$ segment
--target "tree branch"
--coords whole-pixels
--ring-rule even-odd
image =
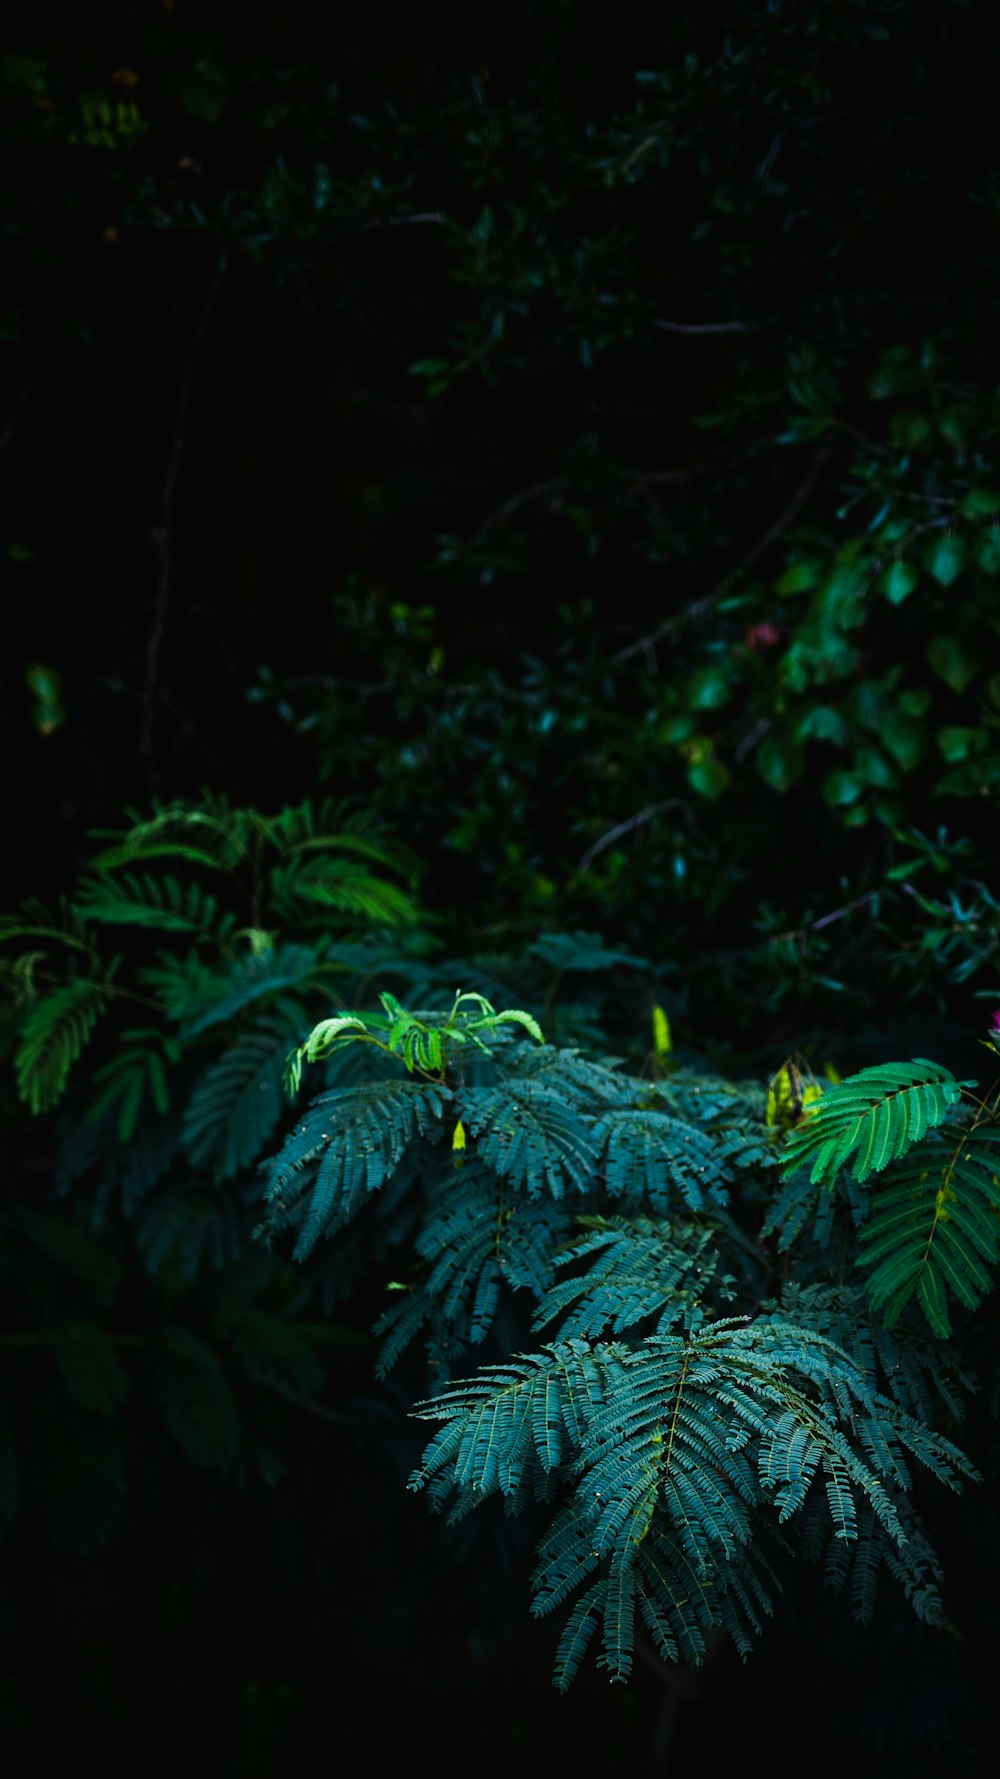
[[[688,324],[655,317],[652,323],[655,329],[686,335],[712,335],[747,331],[747,324],[737,321],[701,324]]]
[[[831,454],[827,449],[816,452],[810,471],[785,509],[758,539],[747,553],[709,592],[695,600],[682,611],[666,620],[654,630],[614,655],[615,662],[624,662],[639,653],[649,653],[659,643],[683,626],[704,616],[728,593],[744,571],[755,563],[783,534],[794,520],[814,489]]]
[[[636,829],[659,814],[672,807],[682,809],[687,813],[686,806],[681,799],[671,798],[647,806],[635,815],[618,824],[604,834],[583,854],[576,867],[576,874],[584,871],[608,847],[624,835]]]
[[[492,511],[482,523],[481,530],[485,532],[503,523],[521,506],[550,492],[555,497],[565,493],[568,486],[568,479],[564,476],[557,476],[531,486],[513,495]],[[556,510],[556,498],[552,502],[552,509]]]

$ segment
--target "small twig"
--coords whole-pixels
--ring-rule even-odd
[[[483,522],[481,530],[485,532],[504,522],[521,506],[548,493],[561,494],[565,492],[568,485],[566,476],[558,476],[530,486],[510,497],[491,512]]]
[[[681,799],[671,798],[647,806],[635,815],[618,824],[604,834],[583,854],[576,867],[576,874],[585,871],[598,856],[618,839],[637,828],[661,813],[672,807],[685,810],[685,806]]]
[[[880,892],[872,891],[852,900],[843,906],[825,915],[810,923],[806,927],[787,931],[773,936],[768,943],[772,945],[793,939],[801,939],[806,933],[820,930],[844,918],[850,913],[875,901]]]
[[[786,508],[761,536],[736,566],[732,569],[706,594],[695,600],[681,612],[666,620],[652,632],[617,653],[613,659],[620,663],[640,653],[648,655],[654,647],[679,628],[704,616],[728,593],[743,572],[757,562],[783,534],[794,520],[812,492],[830,455],[828,450],[820,450],[815,455],[811,469]]]
[[[734,761],[737,765],[741,764],[746,757],[769,730],[771,726],[771,718],[760,717],[753,724],[734,749]]]
[[[152,726],[158,683],[159,661],[166,624],[171,584],[173,507],[179,470],[185,442],[185,429],[198,355],[207,330],[226,268],[221,265],[214,274],[188,354],[179,389],[171,452],[161,496],[159,524],[151,534],[157,555],[157,580],[153,614],[147,643],[140,732],[140,754],[146,764],[151,784],[155,792],[157,775],[152,757]]]
[[[561,475],[537,483],[517,492],[492,511],[483,522],[481,530],[485,532],[503,523],[520,507],[549,493],[553,495],[550,511],[556,511],[569,487],[569,478]],[[631,486],[642,492],[649,486],[656,484],[681,483],[689,480],[691,472],[679,469],[657,470],[624,469],[622,475],[632,477]]]
[[[629,154],[621,165],[620,172],[624,175],[647,152],[656,145],[660,137],[668,126],[667,122],[666,121],[654,127],[653,131],[642,140]]]
[[[677,322],[661,318],[654,318],[653,325],[656,329],[687,335],[709,335],[747,331],[747,324],[737,321],[702,324],[690,324]]]
[[[415,213],[381,219],[376,219],[361,225],[352,232],[356,234],[389,228],[411,225],[445,225],[449,219],[442,213],[428,212],[426,213]]]

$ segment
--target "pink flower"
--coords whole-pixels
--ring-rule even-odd
[[[744,644],[750,652],[759,653],[768,651],[778,646],[781,640],[780,631],[773,622],[766,620],[750,626],[744,637]]]

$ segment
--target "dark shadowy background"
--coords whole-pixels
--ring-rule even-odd
[[[399,23],[376,8],[331,24],[309,7],[98,1],[80,12],[33,6],[8,25],[3,66],[3,656],[0,679],[5,904],[66,896],[102,831],[181,798],[275,811],[313,795],[374,816],[417,859],[420,903],[441,955],[516,957],[538,931],[584,929],[639,954],[691,1052],[763,1072],[797,1049],[842,1071],[890,1053],[936,1055],[973,1074],[1000,923],[994,897],[1000,714],[998,627],[996,8],[922,0],[613,10],[572,0],[439,7]],[[332,1313],[326,1389],[272,1407],[282,1480],[226,1475],[159,1441],[134,1393],[123,1409],[120,1480],[59,1465],[63,1423],[28,1411],[49,1384],[28,1341],[55,1286],[25,1286],[0,1363],[49,1493],[24,1493],[4,1550],[0,1723],[20,1758],[46,1758],[65,1737],[118,1773],[276,1775],[318,1757],[381,1776],[414,1759],[541,1773],[556,1758],[602,1772],[687,1772],[732,1756],[773,1771],[974,1772],[988,1740],[998,1628],[982,1579],[995,1573],[995,1498],[951,1507],[938,1528],[954,1593],[947,1636],[912,1647],[891,1603],[872,1632],[807,1585],[748,1669],[721,1649],[700,1678],[640,1664],[626,1694],[591,1672],[562,1700],[548,1686],[554,1631],[527,1619],[531,1532],[504,1542],[485,1525],[452,1540],[402,1486],[422,1440],[403,1419],[421,1373],[376,1391],[367,1330],[382,1306],[380,1281]],[[84,1260],[39,1235],[33,1263],[82,1296],[111,1252],[122,1350],[150,1312],[127,1230],[111,1219]],[[9,1227],[47,1207],[58,1134],[29,1120],[9,1086],[3,1109]],[[987,1469],[992,1423],[985,1407],[970,1446]]]

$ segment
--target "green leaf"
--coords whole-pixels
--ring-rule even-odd
[[[960,762],[972,756],[984,752],[988,745],[988,736],[982,728],[965,726],[949,726],[939,730],[937,734],[938,746],[945,759],[952,764]]]
[[[811,739],[827,741],[839,747],[847,746],[851,737],[851,727],[839,709],[832,705],[817,705],[808,710],[798,724],[795,732],[797,741],[805,741]]]
[[[859,1183],[901,1157],[930,1129],[940,1125],[960,1099],[961,1089],[972,1084],[957,1081],[946,1068],[918,1057],[909,1063],[877,1065],[863,1070],[824,1091],[789,1134],[779,1165],[786,1174],[811,1163],[810,1181],[832,1188],[842,1167],[853,1157],[852,1174]]]
[[[1000,573],[1000,525],[992,525],[983,530],[973,544],[973,556],[984,572],[992,576]]]
[[[788,791],[802,778],[805,768],[803,751],[790,740],[769,735],[756,750],[755,762],[761,777],[772,789],[782,794]]]
[[[864,746],[857,750],[854,757],[854,772],[861,781],[867,785],[879,789],[892,789],[897,782],[894,770],[883,754],[875,746]]]
[[[723,794],[729,784],[730,776],[728,769],[722,762],[710,758],[695,762],[688,769],[687,778],[691,788],[704,797],[714,800]]]
[[[915,411],[902,411],[892,416],[889,422],[889,433],[893,443],[907,450],[918,448],[930,437],[932,428],[929,418],[925,414]]]
[[[967,546],[964,539],[953,535],[946,535],[935,540],[926,547],[923,553],[923,563],[927,570],[940,585],[947,588],[954,582],[964,568],[967,558]]]
[[[790,565],[775,582],[775,590],[779,595],[788,596],[805,592],[816,586],[824,573],[824,565],[817,559],[808,559]]]
[[[699,669],[692,675],[688,685],[687,700],[690,708],[699,710],[719,708],[727,702],[731,694],[731,686],[728,677],[720,668],[708,665]]]
[[[972,1310],[992,1287],[991,1270],[996,1266],[1000,1244],[1000,1189],[997,1184],[996,1129],[961,1131],[957,1143],[930,1131],[901,1165],[897,1165],[872,1191],[870,1218],[861,1231],[857,1266],[870,1269],[865,1289],[874,1308],[883,1312],[886,1326],[891,1329],[914,1294],[937,1339],[950,1334],[949,1298]]]
[[[922,726],[900,710],[893,710],[887,717],[882,727],[881,736],[884,745],[904,771],[910,771],[919,763],[925,751],[926,737]]]
[[[18,1097],[36,1114],[50,1111],[61,1098],[71,1066],[80,1055],[107,1000],[109,991],[106,984],[85,978],[79,978],[36,1000],[24,1021],[15,1055]]]
[[[117,1126],[119,1142],[126,1143],[131,1139],[137,1126],[147,1090],[159,1114],[165,1115],[169,1109],[170,1099],[169,1087],[161,1056],[157,1050],[141,1042],[145,1038],[157,1039],[157,1033],[144,1030],[123,1032],[116,1054],[94,1071],[93,1082],[100,1090],[89,1104],[86,1115],[89,1122],[97,1124],[116,1105],[118,1116]],[[177,1061],[174,1042],[167,1039],[167,1053],[170,1061]]]
[[[842,807],[855,803],[861,794],[862,784],[853,774],[845,769],[838,768],[827,774],[823,782],[822,792],[825,802],[832,807]]]
[[[932,639],[925,651],[928,662],[938,676],[953,690],[958,693],[964,692],[976,674],[980,665],[978,658],[963,640],[953,635],[943,635]]]
[[[898,701],[899,707],[907,716],[919,717],[925,714],[931,705],[932,697],[930,691],[925,688],[916,688],[901,692]]]
[[[199,1167],[213,1169],[216,1179],[228,1179],[259,1160],[283,1110],[282,1079],[288,1052],[296,1034],[292,1021],[286,1018],[262,1019],[240,1033],[232,1047],[225,1050],[219,1059],[201,1073],[183,1118],[183,1140],[189,1158]]]
[[[961,514],[966,517],[975,517],[996,513],[1000,508],[1000,492],[982,489],[972,489],[967,492],[961,501],[959,509]]]
[[[911,563],[899,560],[892,563],[879,576],[877,584],[881,593],[894,605],[901,604],[916,587],[920,578],[918,569]]]

